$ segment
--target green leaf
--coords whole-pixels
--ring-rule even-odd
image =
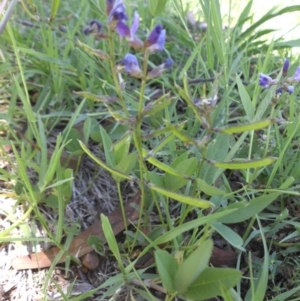
[[[257,220],[259,227],[262,241],[264,250],[264,260],[262,266],[259,271],[258,275],[255,275],[255,278],[251,282],[252,286],[254,283],[254,287],[251,287],[250,288],[246,295],[244,300],[246,301],[250,300],[261,301],[265,300],[265,297],[268,286],[269,260],[270,256],[269,255],[269,250],[267,245],[266,240],[262,226],[258,217],[257,216]]]
[[[149,103],[144,109],[142,112],[142,116],[150,116],[155,114],[158,112],[159,112],[171,104],[171,103],[174,99],[175,98],[170,98],[169,92],[168,94],[165,94],[153,102]]]
[[[250,202],[236,203],[230,205],[225,208],[220,209],[216,212],[221,212],[225,210],[236,209],[236,211],[223,217],[218,220],[219,222],[227,224],[238,223],[246,220],[251,218],[257,214],[259,213],[273,202],[281,193],[275,192],[277,193],[273,193],[266,195],[265,195],[252,199]]]
[[[79,142],[80,144],[85,153],[98,164],[106,170],[109,171],[112,175],[113,176],[118,176],[125,179],[131,180],[130,176],[127,175],[119,171],[114,169],[107,165],[101,160],[94,155],[80,140]]]
[[[178,92],[182,99],[184,99],[188,106],[188,107],[192,109],[194,114],[201,123],[201,117],[198,109],[193,102],[189,94],[187,80],[187,76],[185,73],[184,79],[185,89],[182,89],[180,86],[176,85],[176,90],[177,88]]]
[[[241,100],[248,118],[250,121],[253,120],[254,116],[254,107],[252,103],[251,99],[248,93],[245,88],[245,87],[240,78],[238,74],[236,76],[236,81],[238,85],[239,93],[241,97]]]
[[[187,176],[186,176],[180,172],[168,165],[161,162],[155,158],[150,156],[148,157],[147,158],[148,152],[144,149],[142,149],[142,153],[146,158],[144,159],[158,168],[170,174],[184,179],[187,178],[189,177]]]
[[[94,49],[83,43],[78,40],[77,39],[77,44],[85,51],[91,55],[95,56],[100,59],[103,60],[107,60],[109,59],[109,55],[103,51],[99,49]],[[84,92],[87,93],[89,92]],[[91,93],[90,95],[92,95]]]
[[[216,137],[209,145],[207,151],[207,159],[216,160],[224,160],[226,157],[228,153],[230,138],[230,136],[225,134],[219,133]],[[218,171],[219,169],[215,166],[212,165],[207,162],[204,162],[200,174],[200,178],[210,185],[211,184],[212,184],[215,179],[215,175]]]
[[[181,177],[184,176],[184,177],[188,176],[192,176],[196,170],[198,165],[197,159],[195,158],[190,158],[183,161],[182,161],[176,165],[175,170],[176,170],[182,174],[183,175],[180,177],[167,173],[165,176],[165,186],[167,189],[171,189],[174,191],[176,191],[183,187],[189,180]]]
[[[100,126],[99,122],[95,119],[94,118],[90,118],[90,121],[89,134],[92,140],[96,142],[102,142],[101,134],[100,131]]]
[[[245,250],[242,246],[243,245],[243,241],[241,237],[237,233],[227,226],[220,223],[214,222],[212,224],[211,222],[211,227],[217,232],[228,242],[234,247],[242,251],[246,251]]]
[[[266,119],[261,121],[245,124],[240,124],[236,126],[220,129],[216,129],[219,131],[223,133],[228,134],[242,133],[247,131],[251,131],[258,130],[265,128],[269,126],[273,123],[274,123],[274,119]]]
[[[156,17],[161,14],[164,10],[168,1],[169,0],[149,0],[148,2],[151,15],[154,17]]]
[[[52,181],[55,174],[57,170],[57,166],[60,165],[60,161],[64,147],[66,146],[62,144],[62,136],[63,135],[59,134],[56,139],[56,145],[52,155],[46,172],[45,173],[44,178],[39,181],[38,185],[40,189],[40,191],[43,191],[48,183]]]
[[[159,249],[155,251],[155,260],[157,269],[164,287],[169,293],[173,293],[175,290],[173,286],[174,278],[178,268],[178,263],[175,258],[166,251]]]
[[[212,164],[216,167],[224,169],[237,170],[241,169],[258,168],[267,166],[271,164],[278,159],[275,157],[266,157],[268,158],[253,160],[243,160],[245,159],[240,160],[236,160],[228,162],[218,162],[210,160],[206,160],[211,164]]]
[[[82,152],[82,149],[78,141],[81,137],[80,133],[75,129],[72,128],[68,133],[68,136],[64,139],[69,142],[68,143],[66,146],[66,149],[71,152],[74,153],[79,151]]]
[[[195,281],[188,289],[185,293],[184,296],[192,300],[206,300],[218,296],[222,295],[222,290],[228,290],[236,285],[240,280],[242,275],[240,271],[234,269],[224,268],[213,268],[207,267],[200,275]]]
[[[179,75],[179,79],[182,79],[187,71],[188,71],[190,67],[191,67],[195,60],[196,55],[199,55],[199,53],[203,44],[204,39],[201,39],[201,40],[198,44],[194,49],[193,51],[189,56]],[[178,87],[179,90],[181,90],[181,88]],[[181,93],[184,91],[182,89]],[[186,97],[184,98],[187,98],[187,94]]]
[[[122,173],[127,175],[132,171],[136,164],[137,160],[137,154],[133,153],[130,154],[125,156],[124,156],[119,163],[115,167],[115,169],[121,171]],[[115,181],[119,182],[123,180],[124,180],[124,178],[119,176],[114,176],[112,177],[116,180]]]
[[[202,241],[199,247],[193,252],[189,256],[182,264],[180,264],[174,278],[174,286],[175,290],[181,294],[183,294],[199,276],[202,272],[207,266],[209,262],[211,255],[213,247],[213,242],[210,238],[209,240]]]
[[[120,269],[123,271],[125,270],[124,267],[121,257],[121,256],[116,239],[113,231],[109,221],[107,217],[105,215],[101,214],[101,221],[103,232],[107,241],[107,243],[111,252],[112,252],[118,263]]]
[[[170,129],[174,136],[178,137],[180,140],[186,144],[196,145],[194,144],[196,144],[195,140],[186,135],[180,131],[179,132],[178,128],[169,124],[168,124],[170,127]],[[165,122],[167,123],[166,120]]]
[[[208,201],[192,197],[176,193],[173,192],[169,190],[164,189],[155,185],[151,183],[148,183],[148,187],[152,190],[153,190],[165,196],[173,199],[185,204],[199,208],[206,209],[214,206],[213,204]]]
[[[115,156],[113,152],[111,151],[112,147],[112,142],[110,137],[107,133],[105,129],[101,126],[100,127],[100,132],[104,149],[106,162],[108,166],[113,167],[115,166]]]
[[[242,27],[245,23],[246,22],[251,18],[250,13],[251,15],[251,9],[253,4],[253,0],[250,0],[246,5],[240,15],[235,26],[237,29],[242,28]]]
[[[113,144],[112,149],[113,150],[115,154],[115,159],[117,165],[121,160],[122,158],[128,154],[130,146],[131,140],[131,135],[129,134],[125,134],[120,140]]]
[[[198,189],[203,192],[207,195],[211,196],[220,195],[225,195],[226,193],[226,192],[217,188],[213,186],[208,185],[205,181],[199,178],[196,179]]]
[[[60,0],[53,0],[52,5],[50,17],[50,22],[52,22],[52,21],[55,17],[57,13],[59,5],[60,5]]]
[[[258,20],[258,21],[254,23],[242,33],[239,37],[239,39],[245,39],[255,31],[256,31],[259,26],[264,23],[271,19],[283,14],[293,12],[299,11],[300,9],[300,5],[295,5],[293,6],[287,6],[284,8],[277,11],[273,8],[267,12],[263,14],[263,17]]]

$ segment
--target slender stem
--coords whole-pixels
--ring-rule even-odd
[[[140,181],[141,196],[140,213],[137,227],[140,228],[141,221],[145,206],[145,183],[144,174],[146,177],[148,181],[149,179],[148,170],[144,162],[142,151],[142,136],[141,132],[142,120],[142,115],[144,104],[144,97],[146,85],[147,70],[148,58],[148,54],[147,50],[144,51],[143,70],[143,74],[141,84],[138,108],[137,118],[135,126],[133,132],[134,143],[138,153],[139,159]],[[147,228],[148,222],[148,216],[146,215],[144,221]],[[133,244],[134,245],[137,238],[136,234]]]
[[[144,51],[143,66],[143,74],[141,84],[139,99],[138,114],[138,122],[142,123],[141,122],[142,114],[144,102],[144,97],[146,85],[147,70],[148,60],[149,54],[147,50]]]
[[[245,241],[249,235],[252,227],[256,219],[255,215],[254,217],[251,218],[250,222],[249,222],[246,230],[243,236],[243,241]]]
[[[265,145],[266,145],[263,157],[264,159],[267,156],[269,147],[270,138],[271,126],[268,127],[267,137]],[[257,168],[256,168],[253,173],[251,181],[248,183],[250,184],[255,180],[258,170]],[[271,117],[273,116],[275,108],[275,105],[272,105],[270,116]]]
[[[128,228],[127,222],[126,215],[124,207],[123,199],[121,189],[120,182],[117,182],[117,186],[119,201],[121,209],[123,221],[124,223],[125,232],[126,230],[127,232]]]
[[[116,74],[115,69],[116,64],[115,61],[115,55],[114,46],[113,33],[111,29],[109,29],[108,39],[109,45],[109,50],[110,58],[109,60],[112,73],[115,86],[118,97],[123,110],[127,117],[129,117],[129,113],[126,106],[123,96],[121,87]]]

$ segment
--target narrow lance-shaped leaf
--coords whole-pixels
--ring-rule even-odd
[[[132,180],[131,177],[119,171],[112,168],[107,165],[93,154],[84,144],[83,142],[79,141],[79,143],[86,154],[98,164],[106,170],[110,172],[113,176],[117,176],[123,179]]]
[[[145,159],[147,161],[155,166],[160,169],[172,175],[182,178],[186,179],[191,177],[184,175],[180,172],[176,170],[168,165],[163,163],[156,159],[152,157],[149,157]],[[146,157],[147,153],[147,151],[143,149],[142,152],[143,152],[143,156]]]
[[[250,121],[252,121],[254,117],[254,107],[251,101],[251,99],[248,93],[245,88],[245,87],[240,78],[238,74],[236,76],[236,81],[238,85],[239,92],[243,106],[249,120]]]
[[[115,102],[119,99],[117,98],[112,96],[104,95],[96,95],[86,91],[74,91],[73,93],[77,95],[79,95],[87,99],[92,100],[96,102],[111,103]]]
[[[196,179],[198,189],[206,194],[210,196],[221,195],[225,195],[226,193],[226,192],[216,187],[212,186],[208,184],[203,180],[199,178]]]
[[[152,190],[153,190],[165,196],[186,204],[199,208],[201,208],[206,209],[214,206],[213,204],[208,201],[192,197],[176,193],[172,191],[164,189],[155,185],[151,183],[148,183],[148,187]]]
[[[239,125],[221,129],[215,129],[219,132],[221,132],[227,134],[233,134],[240,133],[248,131],[253,131],[262,129],[267,127],[274,123],[276,121],[273,119],[266,119],[261,121],[245,124],[239,124]]]
[[[271,194],[263,195],[253,199],[249,202],[242,202],[230,204],[230,205],[226,207],[226,211],[231,209],[235,209],[236,211],[231,213],[224,217],[222,217],[217,221],[227,224],[238,223],[249,219],[259,213],[268,206],[278,197],[282,194],[280,193],[273,193]],[[225,209],[221,208],[217,211],[220,212],[225,211],[223,210]]]
[[[52,22],[52,21],[55,17],[57,13],[60,3],[60,0],[53,0],[52,5],[50,18],[50,22]]]
[[[253,160],[236,160],[228,162],[218,162],[211,160],[207,160],[207,162],[219,168],[226,169],[235,170],[240,169],[259,168],[267,166],[271,164],[278,159],[275,157],[266,157],[268,158]]]
[[[83,43],[78,40],[77,43],[80,47],[88,53],[101,59],[105,60],[109,59],[109,55],[103,51],[99,49],[94,49]]]
[[[173,100],[173,98],[169,98],[164,101],[164,102],[156,104],[150,107],[149,105],[148,109],[146,105],[146,107],[142,113],[142,116],[150,116],[158,112],[159,112],[170,105]]]

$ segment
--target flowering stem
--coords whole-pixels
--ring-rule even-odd
[[[137,121],[136,122],[133,135],[134,141],[138,154],[139,158],[140,176],[141,201],[140,210],[140,214],[138,222],[138,227],[139,229],[142,218],[142,216],[145,206],[145,184],[143,175],[145,175],[149,181],[148,170],[144,162],[142,151],[141,131],[142,121],[142,115],[144,103],[144,96],[146,85],[147,68],[148,54],[146,50],[144,53],[143,69],[143,73],[141,85],[140,92],[138,107]],[[147,225],[147,218],[144,223]]]
[[[129,117],[129,113],[126,106],[122,93],[122,90],[119,83],[116,72],[114,71],[115,67],[116,63],[115,65],[114,46],[113,35],[111,29],[109,29],[108,39],[109,45],[109,50],[110,58],[109,60],[114,82],[115,84],[117,94],[121,105],[123,110],[126,115],[126,117]]]
[[[147,49],[144,53],[143,64],[143,73],[141,85],[140,92],[139,100],[138,113],[138,121],[141,121],[142,114],[144,101],[144,95],[146,86],[147,68],[148,59],[149,55]]]

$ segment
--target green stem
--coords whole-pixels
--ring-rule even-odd
[[[110,59],[109,59],[111,71],[112,73],[115,86],[118,97],[123,110],[126,115],[126,117],[129,117],[129,113],[126,106],[123,96],[121,87],[115,71],[115,65],[116,67],[115,59],[114,42],[113,37],[113,33],[111,29],[109,29],[108,39],[109,47],[109,51]]]
[[[121,189],[120,182],[117,182],[117,186],[119,201],[121,209],[123,221],[124,221],[124,226],[126,232],[128,229],[127,221],[124,206],[122,195]]]
[[[266,158],[268,153],[269,145],[270,141],[271,127],[270,125],[268,128],[267,137],[265,145],[266,145],[264,153],[263,158]],[[255,180],[258,170],[257,168],[256,168],[253,173],[252,178],[249,183],[249,185]],[[270,112],[270,117],[272,117],[274,113],[275,107],[275,105],[272,105],[271,114]]]
[[[249,235],[251,231],[251,229],[256,219],[255,215],[254,217],[252,217],[245,232],[243,236],[243,241],[245,241]]]

